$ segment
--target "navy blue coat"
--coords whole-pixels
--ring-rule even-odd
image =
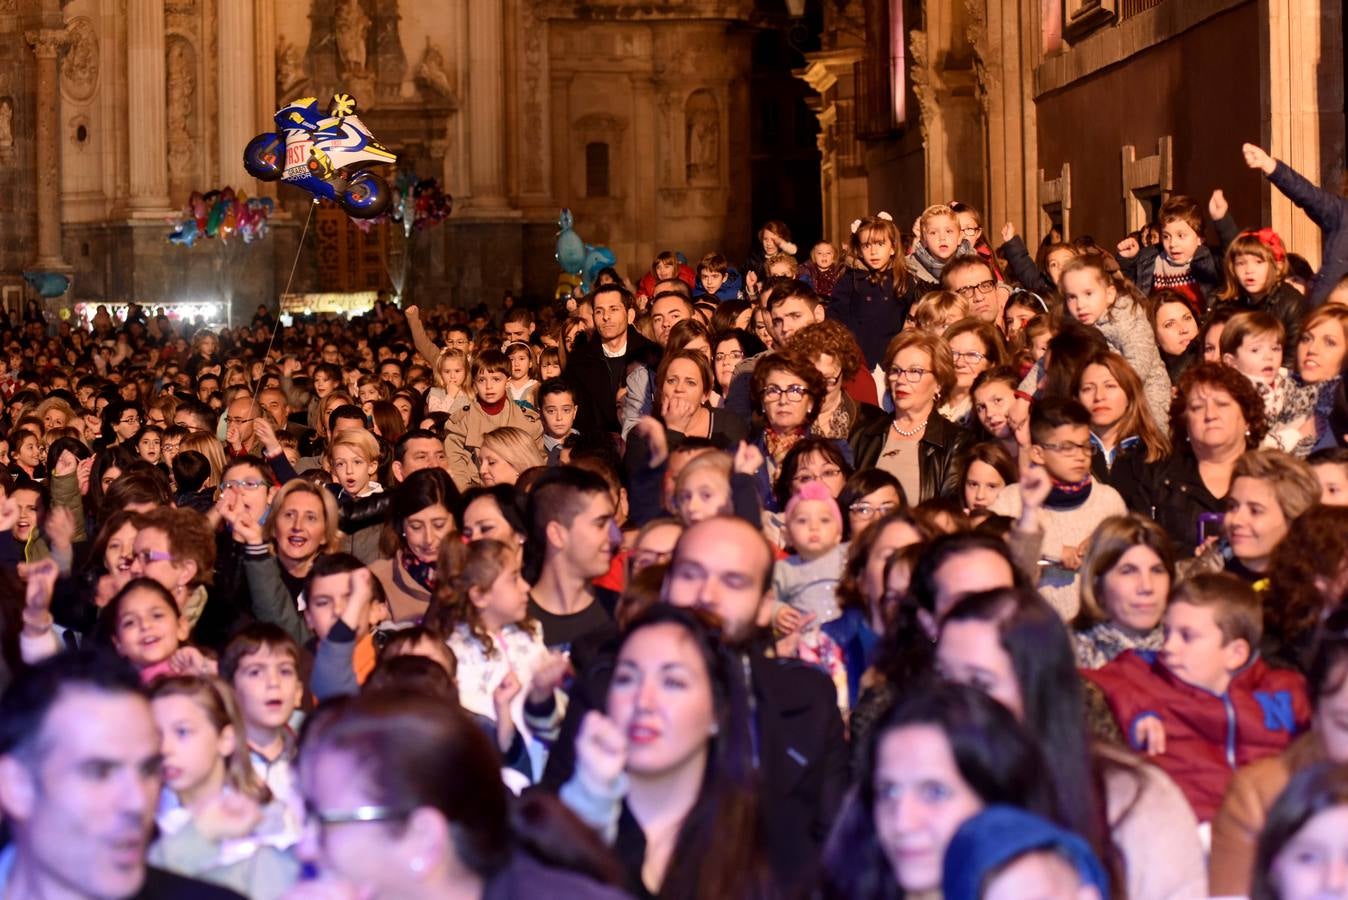
[[[871,281],[867,272],[861,269],[851,269],[840,276],[833,290],[826,315],[846,326],[855,336],[862,349],[868,370],[881,363],[884,351],[890,340],[900,333],[910,309],[921,294],[921,288],[912,280],[904,292],[896,292],[892,274],[887,274],[878,281]]]

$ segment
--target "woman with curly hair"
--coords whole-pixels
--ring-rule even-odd
[[[1261,652],[1266,657],[1304,668],[1325,619],[1348,596],[1348,508],[1316,505],[1305,511],[1291,523],[1290,531],[1297,539],[1281,541],[1274,550],[1269,569],[1269,602],[1264,606],[1265,626]]]
[[[811,430],[814,435],[847,440],[855,430],[868,423],[885,418],[883,412],[872,404],[860,402],[848,393],[847,388],[864,368],[864,360],[860,346],[851,332],[837,321],[826,319],[803,329],[792,337],[791,348],[812,361],[825,380],[825,394],[819,413]]]
[[[1236,463],[1246,451],[1258,446],[1267,429],[1263,402],[1251,381],[1233,368],[1213,361],[1193,366],[1182,375],[1170,410],[1171,451],[1168,456],[1142,468],[1134,482],[1117,485],[1130,510],[1152,518],[1168,532],[1182,558],[1215,534],[1226,507],[1226,498],[1232,484]]]

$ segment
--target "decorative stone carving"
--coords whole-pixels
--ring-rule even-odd
[[[367,37],[372,21],[362,8],[360,0],[339,0],[336,10],[334,33],[343,74],[349,77],[364,77],[367,73]]]
[[[719,107],[715,98],[710,91],[703,89],[694,92],[689,98],[685,106],[685,141],[687,176],[689,183],[715,183],[719,182],[720,142],[720,122]]]
[[[987,26],[985,15],[985,0],[964,0],[964,5],[969,17],[970,23],[966,30],[966,36],[974,52],[974,62],[979,103],[985,115],[989,112],[990,96],[997,88],[997,48],[993,45]]]
[[[423,88],[442,98],[453,100],[453,92],[446,70],[445,58],[439,47],[432,43],[428,36],[425,51],[415,73],[415,80]]]
[[[191,126],[194,115],[196,87],[196,65],[195,52],[189,43],[181,37],[173,36],[168,41],[166,69],[168,163],[170,180],[174,182],[189,180],[196,147]]]
[[[909,46],[911,62],[910,71],[911,83],[920,108],[919,124],[924,147],[928,142],[931,122],[939,113],[937,77],[932,69],[928,51],[928,36],[924,31],[912,30],[909,34]]]
[[[0,150],[7,150],[12,148],[14,144],[13,121],[14,104],[11,97],[0,97]]]
[[[302,49],[281,34],[277,39],[276,54],[276,88],[278,101],[285,102],[301,95],[303,87],[308,80],[304,67],[304,55]]]
[[[547,187],[544,171],[547,147],[543,106],[548,76],[548,58],[546,46],[547,22],[538,15],[535,2],[530,0],[520,5],[524,60],[521,98],[523,133],[529,138],[520,142],[524,191],[528,193],[546,193]]]
[[[25,32],[25,39],[38,59],[56,59],[61,51],[68,45],[69,35],[64,30],[55,30],[43,29]]]
[[[75,102],[86,102],[92,98],[97,88],[99,72],[99,42],[93,25],[87,17],[81,16],[73,19],[66,25],[69,36],[68,51],[61,65],[61,87],[66,97]]]

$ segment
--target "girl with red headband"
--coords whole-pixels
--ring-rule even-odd
[[[1218,302],[1234,302],[1244,310],[1266,312],[1275,316],[1284,326],[1284,365],[1292,365],[1295,359],[1300,323],[1306,312],[1305,296],[1287,279],[1289,270],[1286,251],[1280,236],[1269,227],[1243,232],[1229,245],[1225,255],[1226,287],[1218,297]]]

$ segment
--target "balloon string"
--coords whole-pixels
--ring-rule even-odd
[[[281,297],[288,295],[296,273],[303,245],[313,216],[314,209],[320,202],[315,198],[310,205],[309,210],[297,247],[285,288],[282,293]],[[280,301],[278,307],[275,324],[263,357],[264,367],[269,356],[282,323],[281,316]],[[256,403],[263,383],[265,379],[259,378],[255,387],[252,400]]]

